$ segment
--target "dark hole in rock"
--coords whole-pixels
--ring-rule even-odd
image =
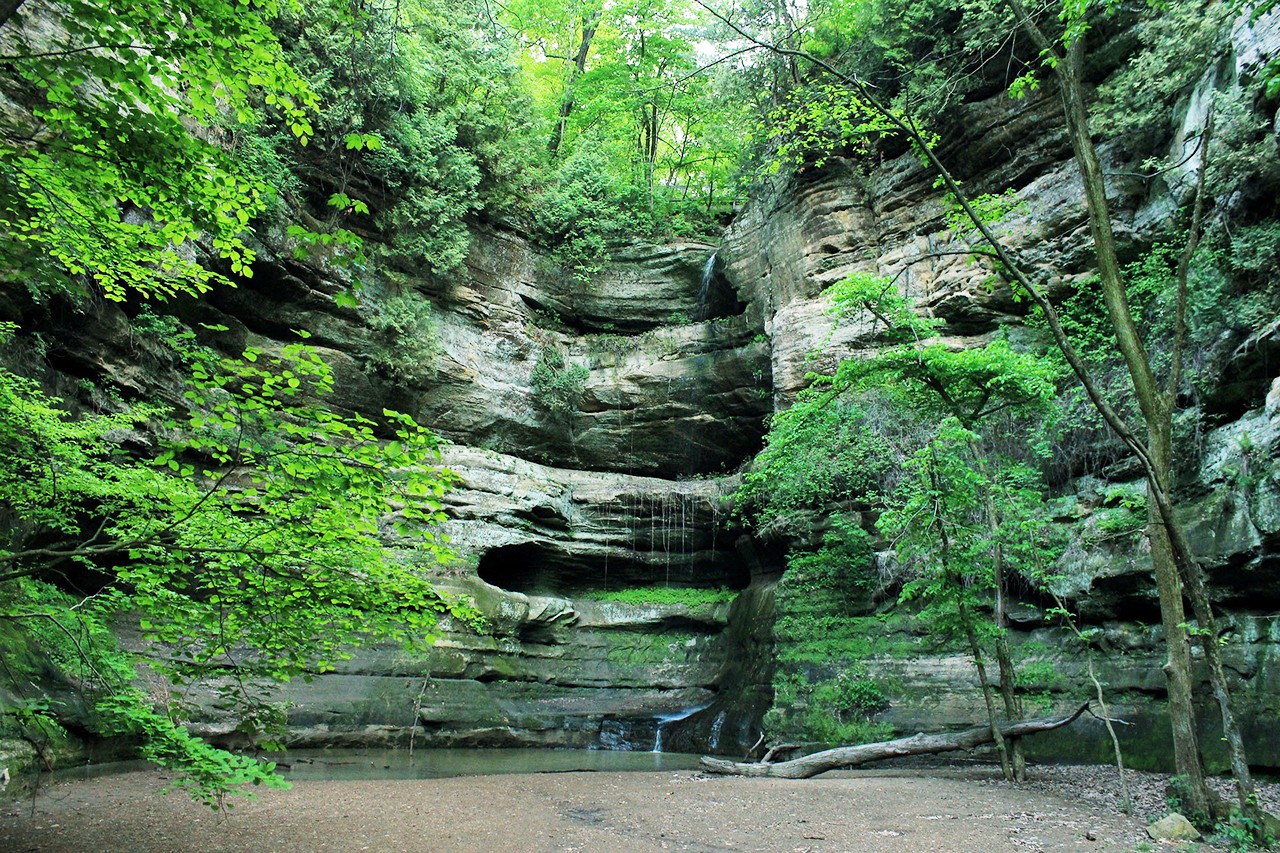
[[[748,568],[730,553],[708,550],[696,550],[685,553],[637,552],[628,557],[605,559],[604,555],[572,553],[549,543],[523,543],[493,548],[481,558],[478,568],[479,577],[486,582],[510,591],[531,594],[571,596],[586,593],[646,586],[694,587],[743,589],[751,582]]]

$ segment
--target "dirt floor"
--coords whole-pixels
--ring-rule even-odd
[[[0,802],[0,851],[137,851],[550,851],[955,851],[959,853],[999,853],[1003,851],[1126,851],[1149,848],[1143,819],[1163,813],[1162,778],[1148,774],[1131,774],[1138,801],[1132,818],[1116,811],[1115,771],[1104,768],[1039,768],[1025,785],[1008,785],[989,767],[940,766],[923,769],[868,769],[797,781],[714,777],[692,772],[571,772],[392,781],[302,781],[285,791],[264,791],[257,801],[240,800],[228,814],[216,814],[179,792],[161,796],[162,773],[147,771],[58,784],[30,798]]]

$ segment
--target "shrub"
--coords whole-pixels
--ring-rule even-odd
[[[433,318],[430,303],[424,298],[415,294],[399,294],[371,304],[366,321],[372,332],[368,346],[362,353],[368,365],[392,379],[412,384],[417,384],[434,376],[437,362],[442,350],[437,321]]]
[[[589,374],[587,367],[567,364],[563,354],[552,345],[545,345],[532,374],[532,384],[536,400],[554,416],[568,418],[578,411]]]

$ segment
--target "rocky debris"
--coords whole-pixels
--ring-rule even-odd
[[[1195,841],[1201,837],[1199,832],[1186,817],[1176,812],[1172,812],[1163,818],[1147,826],[1147,834],[1154,840],[1161,841]]]

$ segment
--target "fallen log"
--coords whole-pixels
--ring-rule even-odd
[[[700,769],[713,774],[799,779],[812,777],[831,770],[854,767],[873,761],[896,757],[972,749],[993,742],[994,738],[989,724],[957,732],[928,734],[922,733],[889,741],[830,749],[783,762],[737,762],[705,756],[700,761]],[[1066,726],[1080,716],[1088,707],[1087,701],[1067,715],[1004,723],[998,727],[1005,738],[1028,736]]]

